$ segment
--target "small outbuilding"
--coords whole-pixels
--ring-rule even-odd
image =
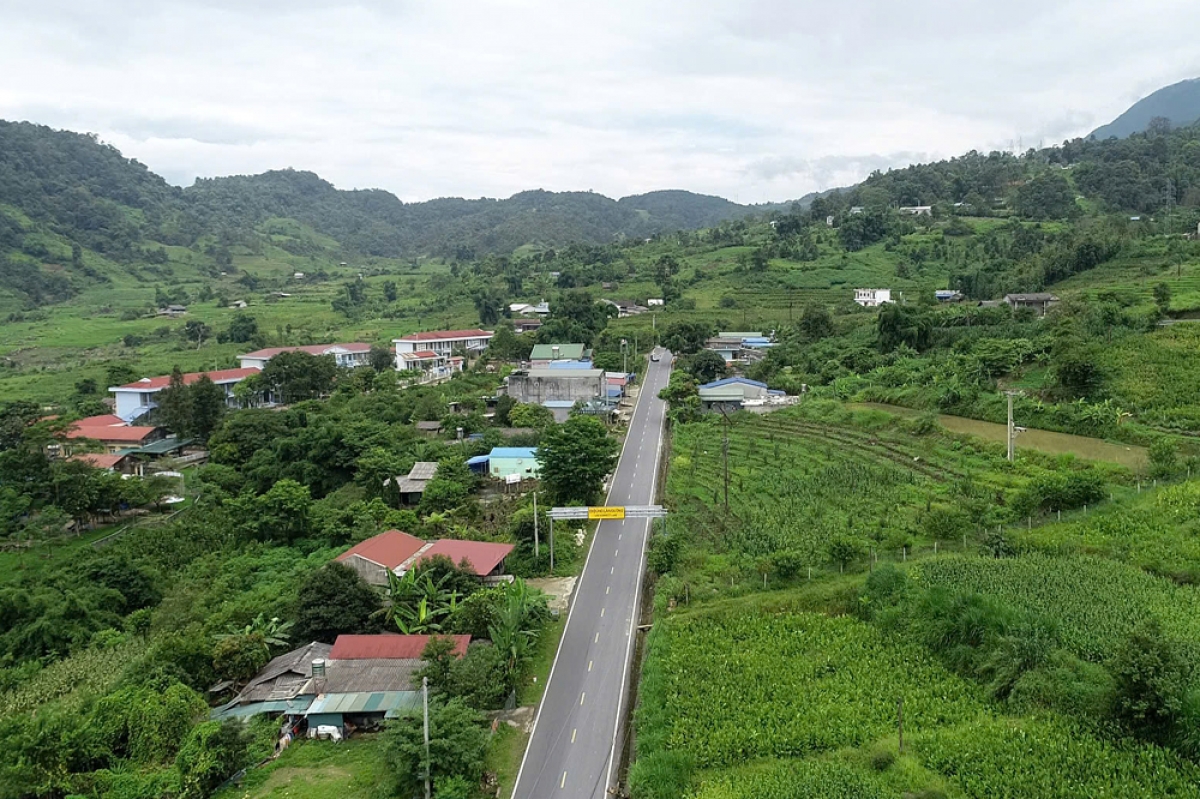
[[[497,447],[492,449],[488,456],[488,473],[491,477],[502,480],[512,475],[516,475],[523,479],[538,479],[537,447]]]

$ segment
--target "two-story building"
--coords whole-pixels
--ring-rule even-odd
[[[396,369],[400,371],[411,370],[423,372],[427,380],[445,378],[464,368],[464,357],[455,355],[457,351],[463,352],[466,358],[478,357],[487,347],[494,332],[478,329],[465,330],[420,332],[393,340],[396,356]]]
[[[115,415],[125,422],[131,421],[157,407],[157,395],[170,386],[171,376],[160,376],[144,379],[120,386],[110,387],[108,391],[114,395],[116,402]],[[237,401],[233,395],[233,387],[249,376],[259,374],[260,370],[256,368],[240,368],[183,374],[183,381],[186,386],[194,383],[204,376],[223,389],[226,397],[226,404],[231,407],[237,407]]]
[[[371,344],[356,342],[315,345],[279,347],[261,349],[238,357],[241,368],[264,368],[267,362],[276,355],[286,352],[302,352],[315,356],[332,356],[339,367],[353,368],[368,365]]]
[[[893,302],[891,294],[891,289],[876,289],[865,288],[861,289],[855,289],[854,302],[863,307],[878,307],[884,304]]]

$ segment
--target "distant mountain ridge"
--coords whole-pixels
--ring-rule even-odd
[[[314,173],[290,169],[253,175],[200,179],[182,190],[94,137],[32,124],[0,121],[0,205],[8,205],[35,222],[118,261],[137,260],[142,242],[190,246],[207,237],[230,240],[271,218],[293,218],[336,240],[348,252],[391,257],[426,255],[467,258],[487,253],[508,253],[525,244],[559,247],[574,242],[601,244],[623,237],[642,237],[675,230],[707,227],[764,210],[682,190],[657,191],[616,200],[591,192],[523,191],[505,199],[444,198],[408,204],[384,190],[340,190]],[[0,209],[0,254],[6,242],[24,232],[16,221],[5,222]]]
[[[1200,120],[1200,79],[1189,79],[1160,89],[1141,99],[1109,124],[1099,127],[1090,136],[1102,140],[1112,137],[1121,138],[1145,131],[1152,119],[1162,117],[1169,119],[1174,127],[1181,127],[1190,125]]]

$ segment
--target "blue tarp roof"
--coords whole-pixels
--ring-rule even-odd
[[[549,408],[570,408],[574,407],[575,401],[571,400],[547,400],[542,402],[542,406]]]
[[[491,458],[536,458],[537,447],[497,447],[492,449],[488,457]]]
[[[612,397],[619,397],[623,394],[621,388],[617,387],[611,387],[607,389],[607,396],[611,398]]]
[[[593,369],[593,362],[589,360],[560,360],[558,361],[550,361],[546,368],[559,369]]]
[[[712,389],[734,384],[742,384],[754,386],[761,388],[767,388],[766,384],[743,377],[729,377],[699,386],[698,389]]]

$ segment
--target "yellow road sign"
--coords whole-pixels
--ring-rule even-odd
[[[625,508],[622,506],[593,506],[588,508],[588,518],[591,520],[623,520],[625,517]]]

